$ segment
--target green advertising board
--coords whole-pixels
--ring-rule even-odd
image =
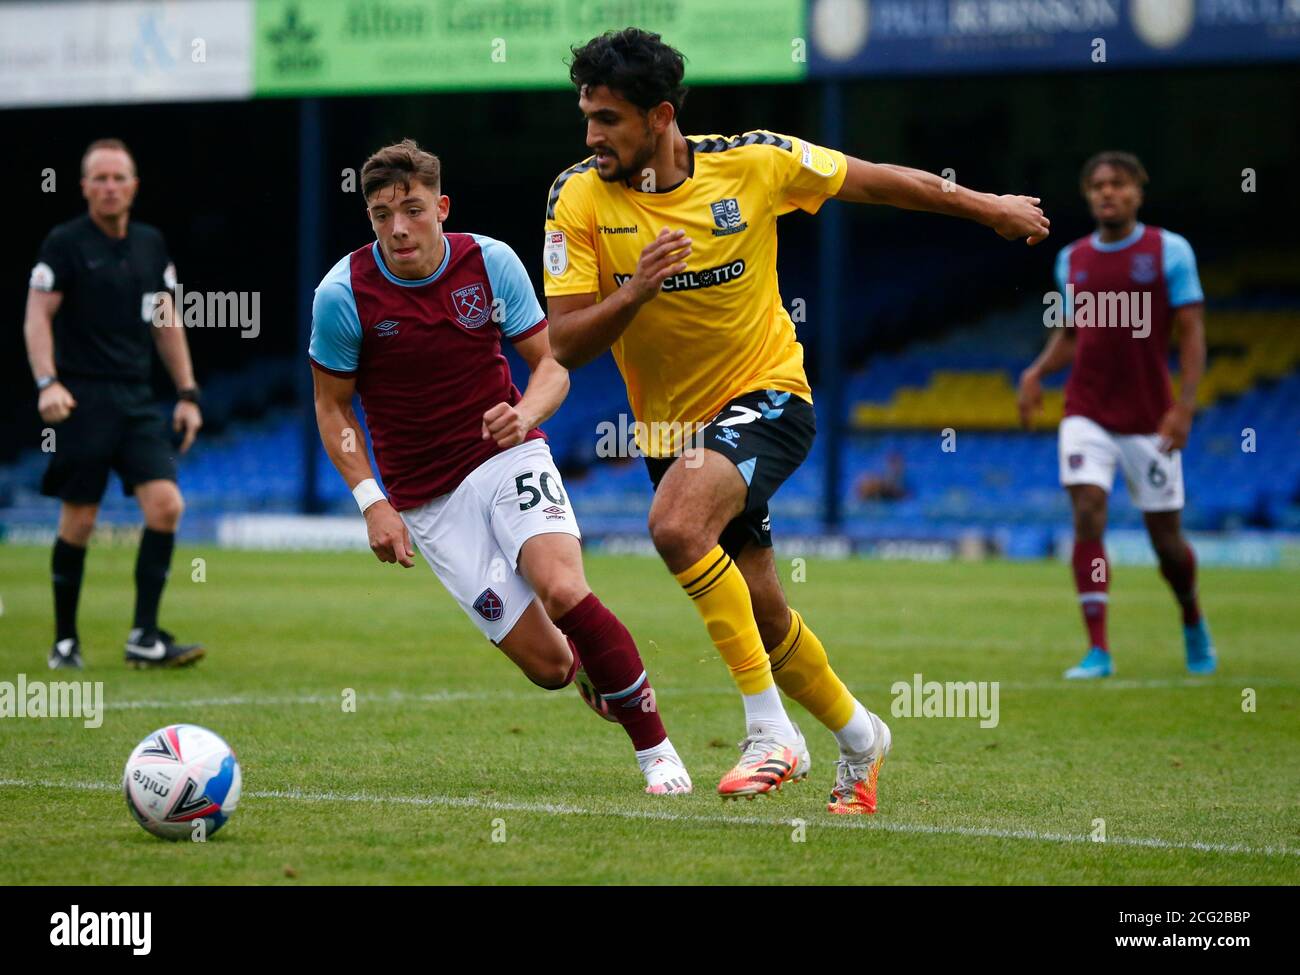
[[[687,83],[793,81],[806,77],[804,0],[288,0],[256,0],[253,87],[257,96],[313,95],[382,92],[562,87],[568,84],[566,62],[570,47],[608,29],[635,26],[657,31],[687,56]]]

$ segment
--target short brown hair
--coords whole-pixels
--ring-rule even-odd
[[[87,163],[90,156],[94,151],[103,149],[123,151],[131,161],[131,167],[134,175],[136,168],[136,164],[132,153],[123,141],[117,138],[102,138],[94,141],[88,145],[83,154],[81,162],[81,175],[86,176]]]
[[[371,155],[362,167],[361,176],[363,196],[368,200],[376,192],[389,186],[399,185],[408,192],[412,181],[417,181],[436,192],[440,192],[441,169],[439,157],[420,148],[414,140],[407,138],[398,143],[383,147]]]
[[[1089,182],[1097,168],[1104,165],[1116,167],[1128,173],[1141,188],[1150,181],[1147,172],[1137,156],[1127,152],[1110,150],[1097,153],[1085,162],[1080,175],[1080,189],[1086,195]]]

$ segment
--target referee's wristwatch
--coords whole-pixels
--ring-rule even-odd
[[[44,375],[36,378],[36,387],[39,393],[59,381],[56,375]]]
[[[200,401],[200,388],[196,385],[176,391],[178,400],[189,402],[198,405]]]

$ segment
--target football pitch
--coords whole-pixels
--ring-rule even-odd
[[[410,571],[378,563],[367,553],[251,553],[181,546],[161,617],[181,640],[203,640],[209,655],[194,668],[168,672],[128,672],[120,659],[133,599],[133,548],[91,548],[80,609],[85,681],[104,681],[103,726],[88,729],[75,718],[0,718],[0,884],[677,883],[1284,884],[1300,883],[1300,654],[1300,572],[1203,570],[1199,586],[1222,662],[1214,678],[1186,676],[1176,609],[1155,569],[1121,567],[1114,573],[1110,619],[1118,675],[1099,684],[1067,684],[1060,675],[1082,652],[1082,632],[1067,567],[1050,563],[920,563],[808,560],[805,581],[791,581],[791,553],[779,553],[787,594],[820,636],[849,687],[892,725],[895,746],[880,778],[880,812],[873,817],[834,817],[824,811],[836,754],[833,738],[792,702],[814,758],[810,778],[772,798],[723,804],[713,788],[735,759],[744,724],[737,695],[693,608],[658,561],[630,556],[589,556],[588,581],[635,635],[657,690],[667,729],[695,779],[694,796],[648,798],[623,732],[593,716],[572,689],[548,693],[533,686],[473,628],[421,561]],[[243,767],[244,797],[229,824],[206,843],[168,843],[144,833],[128,814],[119,785],[125,758],[147,732],[180,721],[208,726],[231,742]],[[77,679],[44,665],[52,636],[47,547],[0,547],[0,681]],[[919,673],[923,682],[998,682],[997,718],[896,716],[891,707]]]

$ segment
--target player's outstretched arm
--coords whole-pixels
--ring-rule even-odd
[[[313,368],[315,414],[322,443],[332,463],[342,476],[350,489],[374,477],[366,452],[359,424],[352,408],[355,381],[353,377],[333,376]],[[381,498],[368,505],[364,510],[371,550],[380,561],[411,567],[414,563],[410,540],[405,524],[386,499]]]
[[[529,368],[530,378],[518,404],[499,403],[484,413],[482,424],[483,439],[492,439],[503,449],[515,446],[523,442],[529,432],[551,417],[561,405],[569,390],[569,373],[556,359],[551,351],[547,328],[515,343],[515,347]]]
[[[1023,238],[1032,246],[1049,236],[1050,223],[1039,206],[1040,198],[975,192],[929,172],[891,164],[878,164],[848,156],[846,176],[836,198],[850,202],[888,205],[900,208],[938,213],[969,219],[989,227],[1007,240]]]
[[[684,272],[692,243],[683,230],[662,228],[654,241],[642,249],[633,277],[599,303],[595,293],[548,297],[548,316],[555,359],[567,369],[575,369],[593,360],[612,346],[631,323],[640,307],[659,294],[663,283],[670,276]]]

